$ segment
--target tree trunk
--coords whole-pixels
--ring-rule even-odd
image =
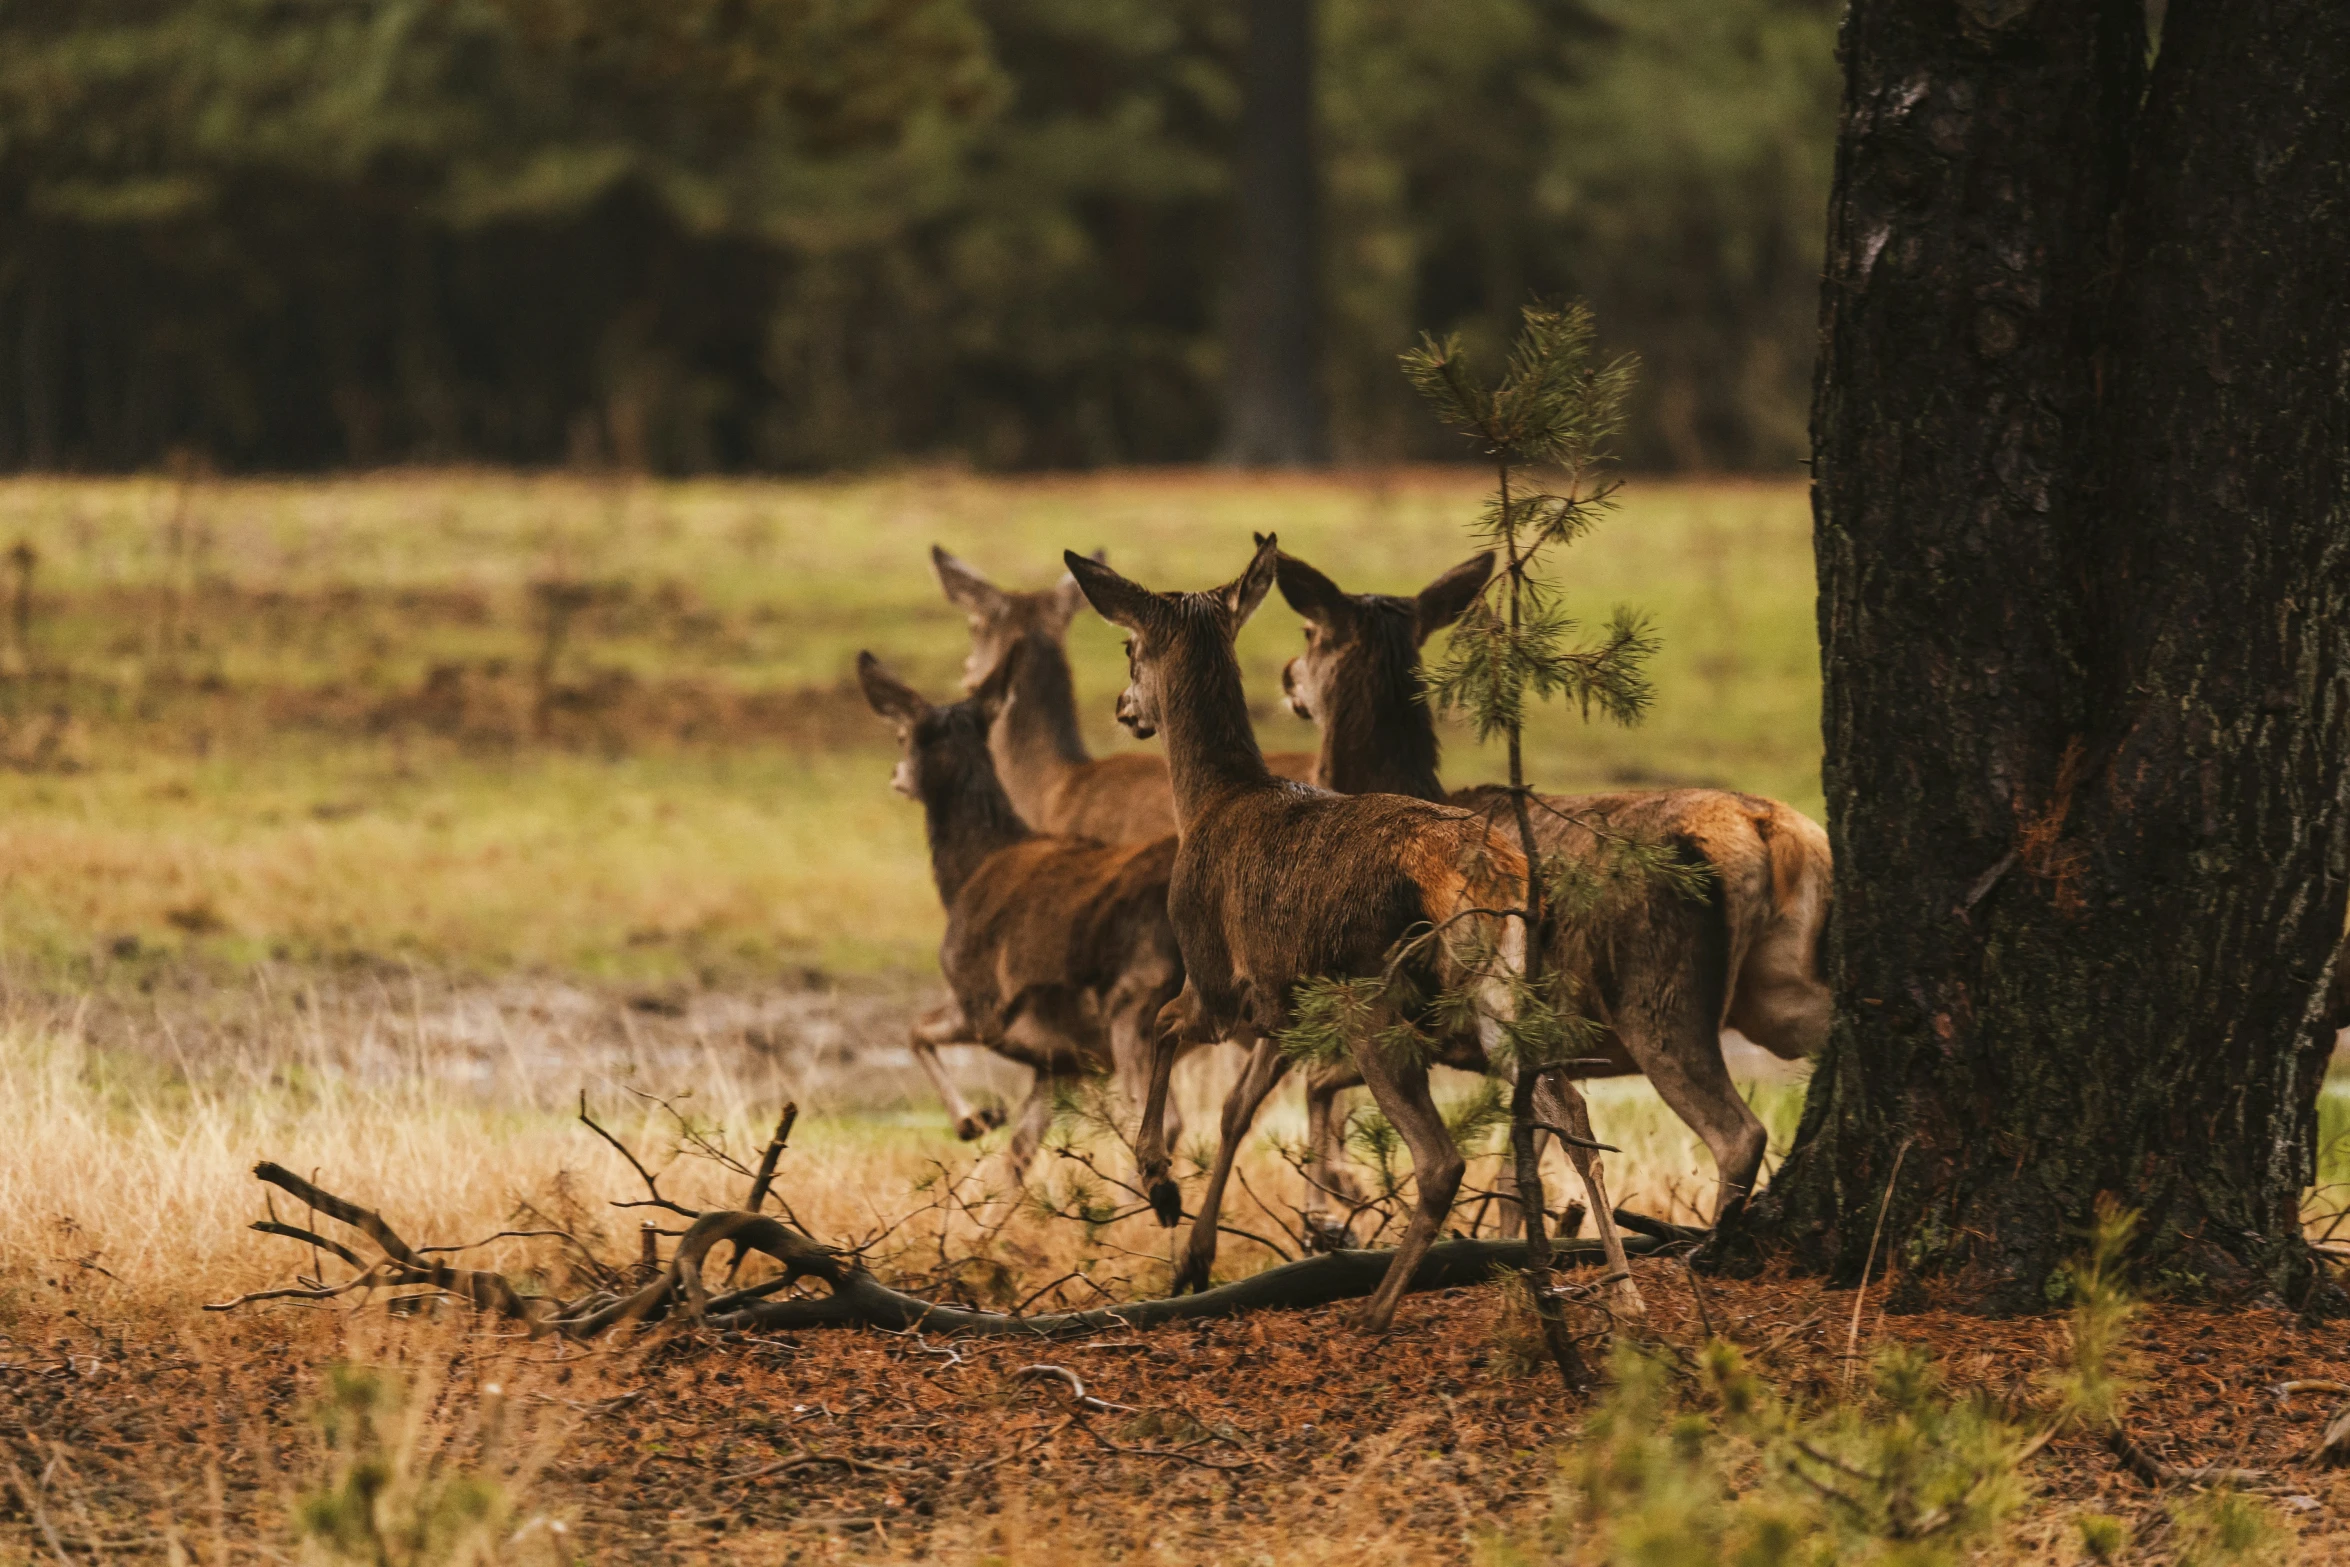
[[[1241,78],[1242,118],[1236,182],[1237,238],[1226,335],[1227,382],[1222,460],[1240,466],[1315,467],[1328,459],[1327,418],[1320,378],[1320,274],[1318,181],[1314,148],[1314,0],[1250,0]]]
[[[2149,80],[2140,0],[1858,0],[1845,27],[1847,86],[1829,243],[1814,433],[1827,796],[1840,880],[1830,946],[1839,1013],[1790,1159],[1752,1222],[1819,1265],[1854,1275],[1885,1203],[1884,1262],[1915,1277],[1940,1272],[1992,1309],[2026,1308],[2061,1293],[2061,1269],[2099,1192],[2145,1211],[2154,1254],[2174,1279],[2305,1292],[2311,1279],[2297,1212],[2312,1171],[2322,992],[2344,925],[2350,612],[2350,116],[2350,11],[2335,0],[2174,0]]]

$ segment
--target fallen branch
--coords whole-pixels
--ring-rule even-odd
[[[739,1210],[697,1214],[664,1269],[628,1295],[597,1291],[568,1302],[522,1295],[501,1275],[434,1262],[412,1247],[376,1213],[316,1186],[278,1165],[262,1163],[254,1175],[373,1240],[386,1259],[339,1286],[322,1286],[324,1299],[366,1285],[425,1285],[543,1330],[581,1339],[674,1316],[723,1332],[857,1326],[891,1331],[1043,1338],[1117,1331],[1273,1309],[1305,1309],[1371,1295],[1393,1259],[1389,1251],[1343,1250],[1303,1259],[1198,1294],[1029,1316],[962,1309],[891,1289],[866,1269],[855,1253],[821,1244],[778,1218]],[[1456,1239],[1432,1246],[1405,1287],[1419,1291],[1483,1284],[1499,1269],[1524,1266],[1523,1241]],[[711,1247],[724,1242],[764,1254],[783,1266],[783,1278],[712,1298],[702,1280],[702,1265]],[[1599,1241],[1566,1241],[1554,1244],[1554,1264],[1591,1266],[1605,1260]],[[804,1278],[818,1278],[832,1291],[822,1298],[762,1299]],[[267,1231],[315,1244],[324,1238],[273,1223]],[[1660,1243],[1635,1236],[1624,1249],[1652,1255]],[[293,1294],[268,1291],[212,1310]],[[357,1264],[348,1247],[324,1246]]]
[[[861,1268],[844,1270],[829,1297],[764,1303],[709,1320],[715,1327],[784,1330],[830,1326],[860,1326],[980,1336],[1047,1337],[1153,1327],[1167,1322],[1225,1317],[1269,1309],[1304,1309],[1371,1295],[1393,1259],[1390,1251],[1345,1250],[1309,1257],[1200,1293],[1076,1311],[1025,1316],[973,1311],[928,1301],[892,1290]],[[1524,1266],[1523,1241],[1455,1239],[1432,1246],[1405,1287],[1415,1292],[1488,1283],[1497,1268]],[[1605,1259],[1597,1241],[1554,1242],[1554,1266],[1595,1266]],[[1644,1256],[1655,1249],[1654,1243],[1638,1237],[1626,1246]]]
[[[1621,1229],[1662,1242],[1675,1243],[1702,1243],[1711,1237],[1711,1230],[1677,1224],[1620,1207],[1613,1209],[1613,1219]]]
[[[423,1285],[457,1295],[480,1309],[491,1309],[517,1320],[534,1321],[544,1315],[547,1302],[526,1300],[503,1275],[481,1270],[464,1269],[429,1260],[409,1245],[376,1213],[328,1192],[278,1164],[263,1162],[254,1168],[255,1177],[289,1193],[314,1210],[359,1231],[384,1251],[388,1264],[369,1271],[377,1282],[392,1286]],[[270,1233],[281,1233],[292,1227],[271,1225]],[[330,1247],[349,1260],[352,1254],[340,1247]]]

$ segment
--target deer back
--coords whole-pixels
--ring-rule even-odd
[[[948,928],[941,947],[941,966],[951,988],[981,1037],[996,1041],[1027,1011],[1097,1015],[1107,997],[1122,986],[1178,980],[1183,972],[1177,939],[1168,915],[1168,892],[1177,850],[1172,837],[1141,845],[1109,845],[1039,836],[993,854],[966,881],[948,910]]]
[[[1474,908],[1507,909],[1523,897],[1524,862],[1473,813],[1397,796],[1342,796],[1296,790],[1244,796],[1203,814],[1183,843],[1170,890],[1170,912],[1195,987],[1213,1016],[1249,1019],[1262,1029],[1282,1026],[1291,990],[1306,978],[1381,974],[1399,940]],[[1426,978],[1450,986],[1461,974],[1441,960],[1448,947],[1438,947]]]

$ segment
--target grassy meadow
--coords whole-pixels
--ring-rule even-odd
[[[942,698],[956,688],[965,628],[934,586],[925,551],[941,542],[1012,586],[1051,581],[1062,547],[1101,547],[1146,582],[1199,587],[1234,573],[1262,528],[1357,589],[1409,590],[1466,554],[1477,476],[1415,470],[1306,481],[1169,473],[1010,482],[931,472],[827,483],[682,483],[436,472],[311,483],[17,480],[0,483],[0,632],[0,956],[9,984],[10,1124],[36,1129],[0,1175],[22,1256],[46,1254],[57,1232],[102,1251],[121,1285],[183,1296],[252,1286],[279,1260],[240,1231],[256,1154],[346,1171],[355,1186],[442,1234],[494,1229],[568,1171],[602,1191],[626,1170],[570,1119],[573,1095],[590,1085],[653,1146],[662,1120],[624,1091],[683,1092],[741,1142],[788,1096],[819,1112],[800,1139],[841,1192],[908,1191],[932,1160],[961,1158],[899,1046],[941,925],[914,808],[887,790],[892,746],[847,679],[864,647]],[[1596,619],[1628,601],[1654,614],[1663,639],[1654,719],[1631,731],[1545,714],[1535,765],[1559,786],[1689,778],[1768,790],[1817,809],[1815,687],[1805,501],[1794,485],[1635,485],[1620,515],[1571,560],[1570,602]],[[1695,1213],[1711,1191],[1704,1155],[1640,1084],[1601,1090],[1601,1125],[1632,1152],[1617,1180],[1668,1212]],[[1273,700],[1296,618],[1271,600],[1242,641],[1267,747],[1310,748],[1313,734]],[[1084,714],[1097,750],[1128,744],[1109,715],[1122,670],[1115,631],[1087,614],[1072,632]],[[1210,1129],[1225,1063],[1186,1067],[1193,1128]],[[1011,1100],[1023,1074],[981,1057],[956,1068]],[[1490,777],[1496,762],[1455,736],[1452,776]],[[1772,1120],[1791,1131],[1795,1096],[1771,1086]],[[1299,1133],[1294,1102],[1268,1121],[1272,1139]],[[1257,1184],[1289,1180],[1267,1142]],[[1142,1223],[1127,1245],[1164,1246]]]
[[[1236,573],[1261,528],[1357,590],[1410,590],[1462,556],[1481,481],[1469,473],[1418,471],[1308,481],[1163,474],[1018,482],[929,473],[827,483],[659,483],[440,473],[310,483],[0,481],[0,546],[23,541],[34,557],[0,682],[0,948],[23,977],[78,981],[145,965],[420,964],[484,975],[525,972],[644,982],[753,983],[810,967],[834,975],[921,974],[939,926],[914,810],[887,792],[888,737],[848,684],[854,653],[869,646],[927,692],[953,692],[965,633],[931,580],[925,550],[939,541],[1012,586],[1051,581],[1061,548],[1107,546],[1120,567],[1158,586],[1203,586]],[[1567,559],[1567,600],[1596,619],[1622,601],[1650,611],[1662,636],[1654,717],[1630,731],[1546,712],[1533,738],[1536,775],[1557,787],[1667,780],[1736,784],[1818,811],[1816,677],[1807,507],[1797,485],[1636,484],[1617,517]],[[1310,749],[1311,728],[1277,708],[1277,671],[1299,632],[1277,599],[1244,632],[1242,648],[1268,749]],[[1123,671],[1114,630],[1087,614],[1071,639],[1085,718],[1097,751],[1123,744],[1110,710]],[[1448,773],[1463,783],[1496,774],[1499,763],[1456,736]]]
[[[568,1115],[582,1085],[696,1092],[741,1141],[787,1096],[818,1112],[860,1189],[904,1186],[931,1159],[957,1154],[902,1049],[902,1017],[929,984],[939,924],[916,809],[887,790],[891,744],[847,679],[856,650],[870,646],[926,691],[955,691],[965,629],[932,580],[925,551],[941,542],[1011,586],[1051,581],[1061,547],[1100,547],[1146,583],[1199,587],[1229,577],[1263,529],[1352,588],[1408,591],[1463,556],[1482,480],[1468,471],[1414,470],[1289,479],[1167,472],[1020,481],[920,472],[844,481],[679,483],[443,471],[314,482],[0,481],[0,672],[0,962],[8,984],[14,1114],[43,1151],[0,1175],[15,1227],[71,1221],[136,1272],[138,1224],[254,1255],[229,1220],[245,1206],[242,1160],[343,1154],[442,1228],[494,1227],[518,1196],[600,1157]],[[1750,788],[1819,811],[1816,665],[1806,500],[1797,484],[1641,482],[1563,569],[1569,606],[1594,621],[1626,602],[1652,615],[1661,638],[1653,716],[1629,730],[1549,709],[1532,734],[1535,777],[1559,788],[1683,780]],[[1616,1182],[1662,1212],[1695,1217],[1711,1202],[1711,1161],[1639,1082],[1596,1089],[1602,1134],[1626,1145]],[[1241,645],[1267,748],[1309,749],[1314,735],[1274,700],[1297,620],[1275,597],[1245,631]],[[1082,614],[1071,635],[1084,717],[1097,751],[1129,743],[1109,716],[1123,669],[1113,628]],[[181,1194],[120,1230],[87,1183],[48,1187],[94,1161],[123,1160],[126,1188]],[[1193,1128],[1208,1130],[1228,1062],[1186,1066]],[[1024,1074],[966,1051],[955,1069],[1011,1101]],[[1800,1095],[1783,1080],[1754,1086],[1783,1147]],[[467,1149],[465,1161],[407,1159],[369,1126]],[[1454,733],[1448,776],[1493,777],[1499,760]],[[1271,1137],[1297,1135],[1295,1099],[1276,1102]],[[2350,1123],[2328,1098],[2329,1151]]]

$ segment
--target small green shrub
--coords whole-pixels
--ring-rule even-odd
[[[2171,1504],[2176,1567],[2255,1567],[2283,1560],[2290,1535],[2271,1505],[2256,1497],[2224,1489],[2205,1493]]]
[[[2076,1520],[2084,1551],[2095,1562],[2117,1561],[2130,1542],[2131,1532],[2124,1521],[2110,1515],[2098,1513],[2083,1513]]]
[[[323,1564],[364,1563],[371,1567],[468,1567],[513,1559],[506,1550],[511,1509],[504,1488],[487,1475],[451,1462],[435,1462],[424,1413],[398,1380],[378,1370],[338,1365],[327,1372],[325,1392],[313,1416],[329,1451],[329,1472],[325,1485],[299,1498],[293,1516],[303,1560]],[[482,1458],[492,1458],[498,1441],[498,1403],[494,1391],[484,1402],[481,1434]]]
[[[1955,1564],[1995,1541],[2030,1493],[2024,1465],[2053,1435],[2070,1426],[2106,1427],[2117,1417],[2127,1386],[2120,1374],[2121,1336],[2135,1306],[2120,1280],[2120,1260],[2133,1229],[2132,1215],[2103,1208],[2089,1251],[2069,1269],[2073,1342],[2068,1364],[2047,1382],[2047,1404],[2036,1419],[2018,1423],[1981,1395],[1952,1396],[1929,1355],[1897,1345],[1876,1356],[1869,1394],[1813,1412],[1798,1411],[1749,1368],[1737,1347],[1716,1339],[1695,1359],[1618,1344],[1613,1383],[1571,1461],[1574,1516],[1556,1520],[1551,1535],[1565,1561],[1663,1567],[1723,1563],[1744,1567],[1789,1567],[1812,1563]],[[2205,1499],[2175,1513],[2183,1563],[2258,1563],[2279,1535],[2273,1520],[2256,1502],[2223,1495]],[[2091,1514],[2079,1520],[2084,1549],[2093,1560],[2112,1560],[2128,1545],[2121,1522]]]

